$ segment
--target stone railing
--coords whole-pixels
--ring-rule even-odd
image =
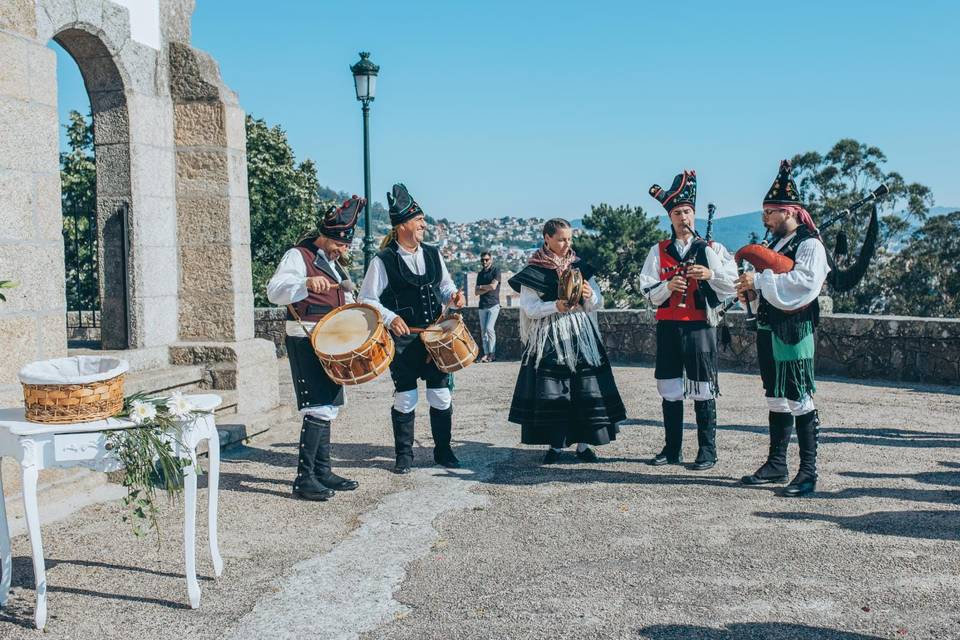
[[[960,385],[960,319],[948,319],[840,314],[822,315],[817,335],[816,369],[818,373],[845,377]],[[653,364],[655,355],[655,322],[652,310],[607,310],[599,312],[600,327],[609,356],[613,362],[623,364]],[[726,320],[732,339],[731,348],[720,352],[720,365],[724,370],[757,372],[755,334],[746,328],[743,313],[730,313]],[[497,358],[518,360],[522,351],[519,336],[518,308],[501,308],[497,324]],[[278,355],[283,355],[284,313],[283,309],[257,309],[256,314],[256,335],[277,343]],[[463,315],[479,345],[479,322],[477,309],[463,309]]]

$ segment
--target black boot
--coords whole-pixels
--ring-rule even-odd
[[[785,482],[788,478],[788,470],[786,456],[789,443],[793,428],[793,416],[788,413],[769,412],[769,421],[770,443],[767,461],[752,475],[742,477],[741,482],[748,485],[758,485]]]
[[[308,415],[303,418],[299,446],[297,476],[293,484],[293,496],[298,499],[317,501],[325,501],[336,494],[333,491],[323,486],[314,475],[315,460],[323,435],[319,426]],[[326,436],[329,437],[329,430]]]
[[[330,456],[330,436],[331,428],[330,423],[331,422],[307,415],[303,420],[317,426],[320,434],[319,442],[314,460],[313,475],[324,487],[337,491],[348,491],[353,490],[360,486],[358,482],[341,477],[331,471]]]
[[[704,470],[712,468],[717,461],[715,437],[716,439],[716,404],[715,399],[703,401],[695,401],[695,409],[697,425],[698,453],[694,463],[690,468],[694,470]]]
[[[415,410],[404,414],[391,407],[391,413],[395,443],[396,463],[394,471],[399,474],[405,474],[410,472],[413,461],[413,450],[415,415]]]
[[[431,429],[434,442],[434,457],[435,463],[448,468],[459,468],[460,464],[451,447],[452,431],[452,406],[442,410],[431,407],[430,412]]]
[[[806,495],[813,492],[816,487],[817,476],[816,469],[817,441],[820,422],[817,410],[796,417],[796,426],[800,455],[800,463],[797,475],[783,491],[783,496],[794,497]]]
[[[670,401],[663,399],[662,404],[663,416],[665,431],[665,445],[661,452],[648,464],[655,466],[670,464],[682,464],[682,440],[683,418],[683,401]]]

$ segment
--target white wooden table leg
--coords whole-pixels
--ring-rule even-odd
[[[220,465],[219,439],[215,426],[211,424],[213,434],[208,441],[209,458],[208,483],[208,521],[209,543],[215,574],[218,578],[222,574],[223,566],[223,561],[219,551],[218,542],[218,492]],[[212,416],[208,418],[212,423]]]
[[[184,534],[185,568],[189,600],[191,608],[198,608],[200,603],[200,589],[196,574],[196,562],[195,543],[197,479],[195,465],[195,449],[190,452],[194,461],[184,471],[185,505]]]
[[[42,546],[37,496],[38,467],[31,465],[22,466],[22,480],[23,499],[29,536],[31,541],[33,565],[35,577],[36,591],[35,625],[37,629],[43,629],[47,618],[47,614],[45,565]]]
[[[0,474],[0,606],[5,605],[8,597],[11,584],[12,572],[12,552],[10,536],[5,505],[4,492],[2,478],[2,474]],[[2,458],[0,458],[0,463],[2,463]]]

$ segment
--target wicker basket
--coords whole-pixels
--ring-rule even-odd
[[[122,410],[124,401],[124,374],[127,369],[126,362],[118,359],[81,356],[87,360],[83,363],[88,371],[93,364],[95,373],[84,375],[83,369],[76,364],[77,358],[67,358],[33,365],[57,365],[68,370],[72,368],[80,372],[72,375],[85,381],[75,382],[34,384],[23,380],[30,380],[30,364],[21,371],[21,376],[27,420],[38,423],[59,424],[95,421],[114,415]]]

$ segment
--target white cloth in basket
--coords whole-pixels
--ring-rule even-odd
[[[29,363],[20,370],[18,376],[21,383],[35,385],[59,385],[82,384],[108,380],[126,372],[129,368],[128,361],[119,358],[102,356],[74,356]]]

